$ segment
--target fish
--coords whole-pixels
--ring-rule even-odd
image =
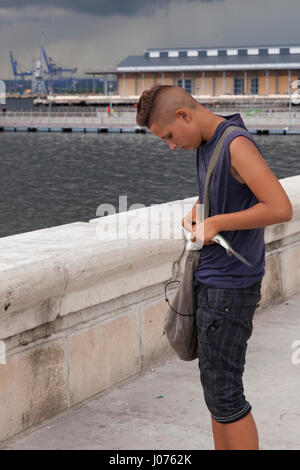
[[[252,266],[252,264],[247,261],[244,257],[234,250],[228,240],[223,237],[222,235],[218,234],[214,236],[211,240],[219,244],[227,251],[227,255],[230,256],[234,255],[235,257],[245,264],[249,266]]]
[[[226,251],[228,256],[234,256],[240,261],[248,266],[252,266],[252,264],[241,255],[233,249],[229,241],[223,237],[223,236],[218,233],[218,234],[211,238],[211,241],[217,243],[223,247]],[[203,247],[203,243],[196,242],[192,242],[191,239],[192,234],[183,227],[184,234],[187,241],[186,246],[186,250],[198,250],[202,248]]]

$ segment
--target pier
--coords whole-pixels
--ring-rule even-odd
[[[192,428],[185,421],[184,434],[193,436],[192,445],[205,448],[210,444],[205,437],[208,416],[203,404],[196,361],[190,365],[178,360],[163,333],[163,323],[168,307],[164,297],[164,285],[172,276],[175,261],[180,257],[184,243],[183,237],[176,237],[184,210],[195,203],[195,197],[92,219],[88,222],[78,222],[0,238],[1,262],[0,266],[1,282],[0,331],[1,345],[5,344],[6,362],[0,362],[1,379],[0,396],[0,440],[5,447],[5,441],[36,426],[40,426],[64,413],[73,413],[63,423],[63,434],[75,436],[74,446],[90,446],[94,435],[96,448],[105,448],[107,441],[93,430],[80,425],[77,433],[74,429],[78,408],[88,410],[82,419],[96,415],[98,433],[101,426],[122,430],[122,442],[118,442],[117,448],[132,448],[126,434],[127,426],[136,426],[138,416],[143,429],[160,439],[164,436],[169,439],[157,441],[160,448],[175,449],[178,444],[178,428],[184,421],[179,414],[192,413],[194,418]],[[263,414],[254,415],[265,425],[265,445],[271,445],[270,430],[279,427],[283,445],[294,446],[298,415],[299,366],[292,362],[293,346],[299,338],[298,302],[300,289],[300,175],[279,180],[293,204],[293,218],[288,222],[269,226],[265,228],[266,270],[262,285],[262,298],[255,314],[255,335],[249,365],[249,398]],[[109,228],[115,227],[124,235],[130,226],[136,235],[135,223],[142,229],[136,238],[115,238]],[[99,405],[83,405],[98,394],[110,393]],[[161,415],[159,402],[171,411],[174,428],[163,420],[171,420],[170,415]],[[157,382],[151,382],[151,371],[169,360],[171,365],[157,370]],[[125,402],[124,419],[120,428],[118,411]],[[179,263],[178,278],[183,273],[184,256]],[[154,415],[158,428],[151,427]],[[146,445],[142,438],[133,444]],[[162,434],[156,434],[161,424],[164,430]],[[196,441],[195,429],[202,433]],[[111,442],[120,437],[116,431]],[[121,385],[134,379],[133,385]],[[67,439],[60,444],[71,445]],[[80,440],[81,430],[86,436]],[[120,393],[114,389],[122,386]]]
[[[135,124],[135,111],[129,112],[114,111],[110,114],[105,111],[91,112],[81,112],[83,113],[73,112],[66,113],[60,112],[25,112],[17,112],[9,111],[0,117],[0,131],[21,132],[82,132],[91,133],[122,132],[131,132],[142,133],[147,131]]]
[[[46,112],[36,111],[15,111],[8,111],[0,115],[0,131],[15,132],[83,132],[87,133],[118,132],[127,132],[144,133],[150,131],[136,125],[136,114],[134,110],[130,111],[126,111],[114,110],[109,113],[103,110],[91,112],[60,112],[50,111]],[[300,134],[300,112],[267,112],[258,110],[255,114],[245,111],[241,111],[240,114],[250,132],[254,134]],[[227,115],[239,112],[239,110],[217,109],[213,111],[222,115]]]

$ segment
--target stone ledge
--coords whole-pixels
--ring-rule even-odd
[[[0,306],[1,323],[0,336],[7,347],[7,364],[0,364],[1,377],[4,381],[0,393],[0,441],[7,438],[136,374],[174,353],[162,331],[167,305],[164,301],[164,283],[171,278],[174,263],[181,255],[184,245],[183,238],[176,238],[182,217],[188,210],[180,211],[186,205],[193,206],[197,197],[155,206],[153,213],[150,208],[141,208],[92,220],[88,223],[80,222],[26,233],[0,239],[1,259],[0,269],[2,302]],[[293,219],[287,223],[266,227],[266,274],[263,280],[261,304],[257,312],[300,291],[300,180],[298,176],[280,180],[294,206]],[[112,236],[100,241],[98,230],[117,225],[123,231],[128,221],[142,225],[141,239],[116,240]],[[169,207],[175,211],[170,223],[171,239],[164,239],[168,225]],[[153,232],[159,235],[156,240],[148,237]],[[150,213],[154,217],[148,225]],[[179,267],[183,268],[184,256]]]
[[[1,258],[0,271],[1,280],[0,289],[2,301],[0,308],[1,321],[0,338],[4,339],[53,321],[57,318],[86,309],[167,281],[171,276],[174,261],[180,256],[184,245],[183,239],[176,239],[184,205],[193,205],[197,197],[182,200],[107,216],[92,220],[88,223],[78,222],[7,237],[0,239]],[[266,227],[265,235],[267,258],[277,251],[285,251],[297,245],[300,240],[300,176],[279,180],[292,201],[294,210],[293,219],[289,222]],[[134,219],[145,228],[140,235],[145,238],[116,240],[111,237],[103,241],[98,238],[99,230],[118,222],[121,230]],[[174,208],[174,217],[170,224],[171,240],[162,239],[163,228],[168,226],[168,210]],[[149,233],[161,226],[160,239],[149,239]],[[147,224],[152,212],[151,226]]]

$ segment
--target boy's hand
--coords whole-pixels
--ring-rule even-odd
[[[199,242],[204,244],[205,245],[213,244],[214,242],[210,240],[219,232],[219,228],[215,218],[214,217],[210,217],[203,220],[199,225],[199,223],[194,225],[192,231],[191,241],[194,242]]]
[[[192,217],[188,214],[182,220],[182,225],[188,232],[192,232],[193,228],[194,229]]]

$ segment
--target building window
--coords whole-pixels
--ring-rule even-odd
[[[190,57],[198,57],[198,50],[191,50],[187,51],[187,56]]]
[[[227,49],[227,55],[229,56],[233,56],[238,55],[238,50],[236,49]]]
[[[179,52],[177,51],[169,51],[168,53],[168,57],[177,57],[179,56]]]
[[[242,91],[242,78],[234,78],[234,93],[235,95],[239,95],[243,94]]]
[[[259,55],[259,50],[256,48],[248,48],[248,55]]]
[[[152,58],[159,58],[160,56],[160,52],[158,51],[150,51],[149,53],[149,57]]]
[[[257,95],[258,93],[258,78],[256,77],[252,77],[251,80],[251,94]]]
[[[278,48],[270,48],[269,47],[268,52],[270,55],[273,54],[278,54],[280,53],[280,49]]]
[[[184,84],[183,82],[182,84],[182,80],[178,80],[178,86],[181,87],[183,87],[190,95],[192,92],[192,80],[190,79],[185,79],[184,81],[183,79]]]
[[[210,49],[212,50],[207,50],[207,56],[217,56],[218,54],[218,50],[214,49]]]

